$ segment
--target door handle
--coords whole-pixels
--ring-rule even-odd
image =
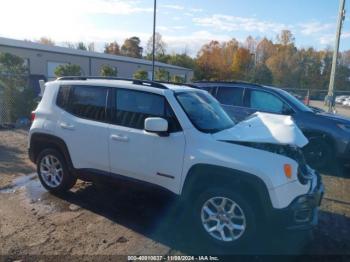
[[[128,142],[129,140],[130,139],[126,136],[121,135],[117,134],[118,135],[111,135],[111,139],[115,141]]]
[[[60,127],[63,129],[72,130],[74,130],[74,125],[69,124],[62,122],[64,123],[60,123]]]

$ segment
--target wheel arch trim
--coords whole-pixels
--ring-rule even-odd
[[[64,140],[56,136],[50,134],[40,133],[34,133],[31,135],[29,153],[31,161],[35,163],[36,163],[39,152],[46,148],[45,147],[44,145],[50,145],[60,151],[67,162],[68,167],[70,171],[74,171],[74,168],[69,152],[68,148]]]
[[[211,181],[215,181],[215,183],[227,183],[233,186],[248,186],[255,191],[252,195],[255,193],[259,199],[257,200],[265,212],[269,212],[273,208],[268,188],[262,179],[255,175],[238,170],[230,168],[208,164],[194,164],[190,169],[187,174],[186,178],[184,179],[180,194],[188,194],[186,193],[196,187],[193,183],[200,181],[200,178],[208,179],[208,181],[201,181],[201,183],[211,183]]]

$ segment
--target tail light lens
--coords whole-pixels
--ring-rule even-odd
[[[32,124],[35,119],[35,113],[33,110],[31,113],[31,120]]]

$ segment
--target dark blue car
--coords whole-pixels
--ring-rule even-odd
[[[308,107],[292,95],[282,89],[254,84],[241,82],[197,82],[192,85],[193,87],[203,89],[211,93],[223,106],[229,115],[239,122],[257,111],[291,116],[309,140],[309,144],[303,149],[305,157],[309,164],[316,169],[324,169],[334,161],[340,159],[349,162],[350,158],[350,119],[338,115],[330,114],[321,111],[317,112]]]

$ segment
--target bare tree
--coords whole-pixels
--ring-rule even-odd
[[[277,41],[281,44],[285,46],[290,44],[294,44],[295,40],[295,38],[291,31],[289,30],[282,30],[280,34],[278,35],[277,36]]]
[[[155,35],[155,54],[156,56],[160,56],[165,55],[167,46],[165,42],[162,40],[162,36],[161,34],[157,32]],[[147,43],[146,51],[148,55],[153,53],[153,36],[151,36]]]

